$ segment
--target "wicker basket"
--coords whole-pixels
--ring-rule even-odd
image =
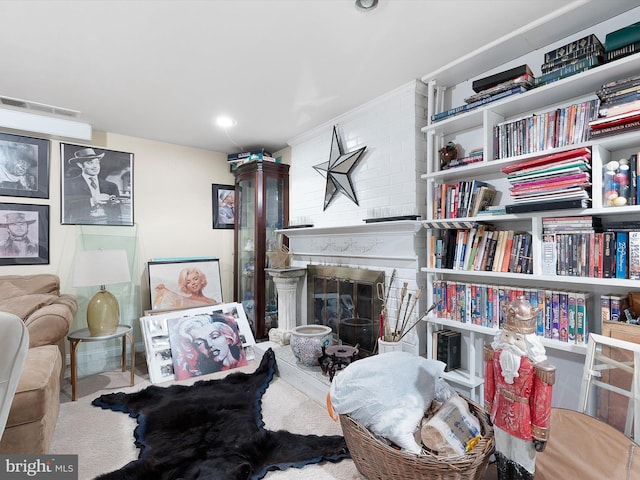
[[[412,479],[453,480],[468,479],[479,480],[483,479],[488,465],[489,459],[495,448],[493,437],[493,428],[488,422],[485,411],[476,403],[466,398],[472,413],[479,419],[483,436],[472,451],[462,456],[446,457],[439,457],[433,454],[417,455],[400,451],[381,442],[367,429],[347,415],[340,415],[340,420],[343,432],[347,445],[358,471],[369,480],[407,480]]]

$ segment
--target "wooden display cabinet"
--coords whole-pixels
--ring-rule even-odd
[[[277,328],[277,303],[275,286],[270,276],[266,274],[265,268],[269,266],[266,253],[278,247],[276,230],[288,225],[288,177],[289,165],[271,162],[252,162],[240,166],[234,171],[236,191],[235,257],[234,274],[234,298],[243,305],[256,340],[266,339],[270,328]]]

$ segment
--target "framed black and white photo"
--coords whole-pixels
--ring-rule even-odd
[[[218,258],[188,259],[154,260],[148,262],[149,286],[152,310],[183,309],[223,303],[219,262]]]
[[[43,205],[0,203],[0,265],[28,265],[49,264],[49,205]]]
[[[62,201],[61,224],[129,226],[133,226],[133,154],[129,153],[71,144],[61,143],[61,195]]]
[[[234,185],[212,184],[213,228],[216,229],[233,229],[235,222],[235,189]]]
[[[49,172],[50,144],[49,140],[28,137],[3,133],[0,133],[0,195],[6,196],[40,198],[49,198]]]

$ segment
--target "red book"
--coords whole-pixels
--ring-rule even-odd
[[[566,175],[554,178],[549,178],[522,183],[518,183],[512,184],[512,189],[525,189],[530,187],[532,188],[540,186],[552,186],[556,184],[561,184],[569,182],[576,182],[580,181],[589,180],[589,174],[582,172],[577,174]]]
[[[598,254],[596,242],[596,233],[590,231],[589,236],[589,253],[587,258],[589,268],[588,277],[596,277],[597,268]]]
[[[509,229],[505,243],[504,250],[505,251],[501,267],[499,271],[504,272],[508,272],[509,270],[510,253],[512,248],[514,231]]]
[[[584,147],[583,148],[575,149],[562,152],[550,155],[545,155],[537,157],[531,159],[517,164],[504,167],[500,170],[504,173],[508,175],[508,174],[528,168],[554,163],[560,161],[583,157],[584,158],[591,159],[591,152],[590,148]]]

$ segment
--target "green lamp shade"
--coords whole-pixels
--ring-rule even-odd
[[[103,289],[94,295],[87,305],[87,322],[89,330],[91,336],[103,336],[112,334],[116,332],[119,322],[119,307],[118,302],[114,295]]]

